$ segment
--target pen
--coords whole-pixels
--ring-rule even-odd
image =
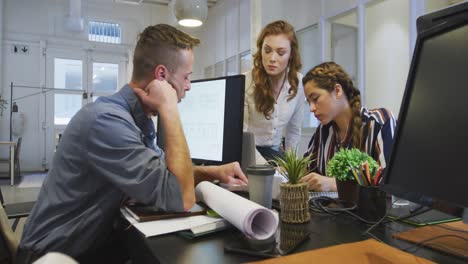
[[[379,168],[376,173],[374,179],[374,184],[376,187],[379,183],[382,173],[382,167],[379,167]]]
[[[349,168],[356,181],[359,185],[364,186],[364,183],[361,178],[360,180],[359,173],[356,168],[353,167],[349,161],[347,161]]]
[[[365,172],[370,186],[371,184],[372,186],[372,182],[369,170],[369,163],[366,161],[364,164]]]
[[[350,169],[352,174],[356,180],[356,183],[357,181],[359,185],[363,186],[363,184],[359,178],[359,177],[355,170],[352,166],[349,166]]]
[[[365,183],[364,187],[365,186],[369,186],[372,184],[368,181],[368,177],[367,179],[364,166],[364,164],[361,165],[360,174],[362,178]]]
[[[379,185],[382,181],[383,179],[383,169],[385,168],[382,168],[378,182]]]
[[[375,179],[376,173],[378,168],[376,167],[374,167],[371,172],[371,175],[373,175],[372,179]]]

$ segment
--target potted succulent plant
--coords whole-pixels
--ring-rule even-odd
[[[284,153],[284,157],[276,157],[275,163],[278,167],[279,172],[286,177],[288,181],[280,184],[280,204],[281,212],[280,216],[282,221],[288,223],[304,223],[310,221],[309,202],[309,195],[307,183],[300,183],[299,180],[308,173],[308,167],[311,162],[310,158],[298,156],[296,150],[290,149]]]
[[[356,203],[358,198],[358,184],[356,181],[356,177],[353,173],[353,171],[359,173],[362,165],[367,162],[370,175],[375,175],[375,171],[379,168],[379,164],[371,157],[367,153],[363,152],[356,148],[350,149],[340,149],[327,164],[326,175],[330,177],[335,177],[338,191],[339,199]]]

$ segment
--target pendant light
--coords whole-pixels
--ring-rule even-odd
[[[174,1],[173,6],[173,11],[176,18],[178,22],[181,26],[190,27],[197,27],[202,25],[207,16],[208,11],[207,0],[171,0]]]

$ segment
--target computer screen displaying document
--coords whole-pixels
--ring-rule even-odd
[[[243,115],[245,76],[241,75],[228,76],[212,79],[196,80],[191,82],[191,89],[186,93],[186,97],[179,103],[178,107],[183,128],[192,160],[197,164],[223,164],[235,161],[241,162],[242,144]],[[158,127],[158,145],[164,149],[164,136],[162,132],[163,128],[159,122]]]

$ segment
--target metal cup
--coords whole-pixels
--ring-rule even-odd
[[[248,187],[249,191],[249,196],[250,200],[263,206],[271,210],[272,198],[272,193],[273,181],[275,170],[273,166],[269,165],[252,165],[247,167],[247,173],[249,181]]]

